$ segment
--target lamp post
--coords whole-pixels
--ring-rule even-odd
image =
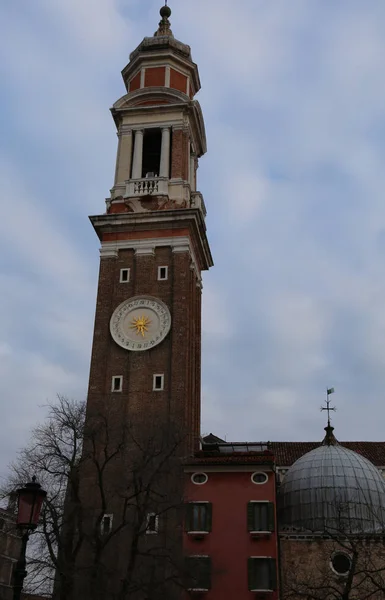
[[[13,600],[20,600],[24,580],[27,574],[26,567],[26,549],[30,533],[33,530],[37,527],[43,502],[46,496],[46,492],[42,489],[40,484],[36,481],[36,477],[33,477],[31,482],[27,483],[23,488],[17,490],[18,500],[18,509],[16,525],[18,529],[22,531],[22,542],[20,554],[14,573]]]

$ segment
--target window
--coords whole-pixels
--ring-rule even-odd
[[[162,134],[160,129],[146,129],[144,132],[142,161],[142,177],[152,178],[158,176],[160,168],[161,142]]]
[[[277,587],[276,560],[269,557],[252,557],[248,559],[248,583],[250,591],[264,591],[275,590]]]
[[[351,563],[352,565],[351,559],[349,555],[343,552],[335,552],[332,557],[331,562],[331,566],[333,571],[339,575],[346,576],[349,572],[351,568]]]
[[[186,529],[187,532],[207,532],[211,531],[212,519],[212,504],[209,502],[192,502],[187,504]]]
[[[103,535],[107,535],[111,532],[112,528],[113,515],[111,514],[106,514],[102,516],[101,525],[101,534]]]
[[[153,377],[153,390],[156,391],[162,391],[164,388],[164,375],[162,374],[154,374]]]
[[[204,473],[194,473],[191,477],[192,482],[197,485],[201,485],[205,484],[208,480],[208,476]]]
[[[126,283],[130,281],[130,270],[129,268],[125,268],[120,270],[120,283]]]
[[[272,532],[275,530],[275,526],[274,503],[270,502],[264,502],[252,501],[248,503],[247,511],[248,531],[253,532],[263,531],[266,532]]]
[[[122,391],[123,383],[123,377],[121,376],[113,376],[112,379],[112,384],[111,391],[114,392],[120,392]]]
[[[186,580],[186,586],[188,590],[195,590],[206,591],[211,588],[211,558],[208,556],[190,556],[185,559]]]
[[[262,472],[255,472],[257,473],[253,473],[251,477],[252,482],[256,484],[263,484],[267,482],[268,481],[268,477],[266,473]]]
[[[159,267],[158,268],[158,280],[167,280],[168,278],[168,267],[166,266],[161,266]]]
[[[155,513],[148,513],[147,515],[146,528],[146,534],[157,534],[158,532],[158,524],[159,518],[157,514]]]

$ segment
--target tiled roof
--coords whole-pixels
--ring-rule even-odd
[[[308,452],[320,446],[322,442],[270,442],[269,445],[275,456],[277,466],[291,466],[295,461]],[[351,441],[349,442],[338,442],[343,446],[358,453],[369,460],[378,467],[385,466],[385,442],[357,442]]]
[[[225,440],[222,439],[212,433],[211,433],[202,438],[203,443],[208,444],[225,443]]]

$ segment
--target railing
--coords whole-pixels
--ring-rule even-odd
[[[152,177],[150,178],[141,178],[143,179],[130,180],[126,182],[126,197],[132,197],[152,195],[158,195],[156,194],[164,195],[168,193],[168,182],[167,178],[159,177]]]

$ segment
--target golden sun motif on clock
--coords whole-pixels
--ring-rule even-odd
[[[135,316],[131,322],[131,324],[130,328],[135,330],[136,335],[140,335],[144,338],[147,331],[148,333],[148,327],[151,323],[151,320],[147,317],[145,315],[141,315],[141,316],[136,317]]]

